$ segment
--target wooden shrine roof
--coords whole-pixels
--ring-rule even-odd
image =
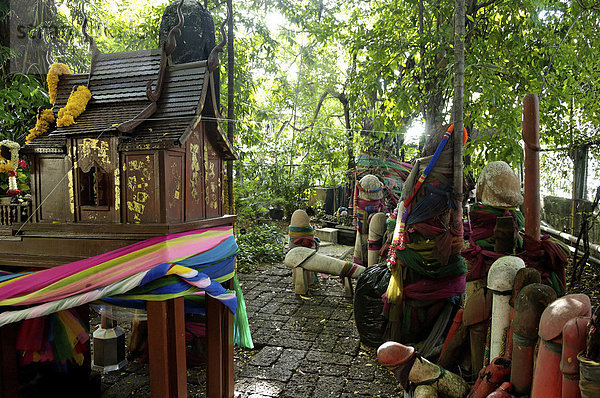
[[[156,111],[130,132],[120,133],[117,128],[121,124],[134,118],[152,103],[146,95],[146,86],[151,80],[154,91],[159,76],[162,49],[148,50],[96,55],[88,87],[92,93],[92,97],[83,113],[75,120],[76,124],[66,127],[58,127],[53,131],[37,138],[26,145],[25,151],[38,152],[54,152],[65,147],[67,137],[76,135],[95,136],[108,133],[116,133],[121,136],[119,150],[129,150],[159,148],[166,148],[181,144],[186,138],[200,116],[212,118],[218,117],[218,112],[207,109],[203,112],[205,103],[212,109],[212,100],[206,98],[211,94],[212,87],[206,61],[201,61],[167,66],[165,78]],[[88,83],[88,74],[61,75],[53,110],[56,117],[60,108],[64,107],[73,88]],[[216,140],[228,159],[235,158],[235,152],[219,127]]]

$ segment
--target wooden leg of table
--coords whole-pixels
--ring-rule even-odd
[[[171,375],[170,378],[176,386],[177,396],[182,398],[187,397],[187,379],[186,356],[185,329],[185,322],[184,299],[181,297],[167,301],[168,313],[173,314],[173,318],[169,323],[169,354]]]
[[[158,398],[181,398],[187,396],[187,385],[185,355],[185,324],[183,304],[183,298],[178,298],[165,301],[147,301],[148,325],[149,363],[150,373],[151,396]]]
[[[207,326],[207,392],[208,398],[224,398],[224,384],[223,365],[224,361],[223,354],[223,326],[224,306],[217,300],[207,295],[206,300]]]
[[[231,311],[224,307],[223,334],[223,354],[224,352],[223,365],[224,391],[224,397],[229,398],[234,398],[234,348],[233,333],[234,317]],[[225,283],[225,287],[229,289],[233,288],[231,279]]]
[[[18,396],[18,367],[16,347],[16,324],[10,324],[0,327],[0,398],[12,398]]]

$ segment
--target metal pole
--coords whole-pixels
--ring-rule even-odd
[[[537,241],[540,241],[540,192],[539,169],[539,101],[537,96],[533,94],[527,94],[523,101],[523,111],[522,134],[525,145],[525,156],[524,160],[525,176],[524,208],[525,222],[525,234]]]

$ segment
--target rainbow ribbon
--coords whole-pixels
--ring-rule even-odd
[[[25,319],[35,318],[106,298],[133,300],[165,300],[169,298],[207,294],[221,301],[235,314],[238,305],[235,292],[224,289],[219,282],[230,279],[234,276],[234,259],[238,249],[231,226],[226,226],[155,237],[114,251],[60,266],[36,272],[0,276],[0,326]]]

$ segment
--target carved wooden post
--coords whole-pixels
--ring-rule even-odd
[[[207,339],[209,343],[207,347],[207,396],[213,398],[233,398],[234,394],[233,355],[233,315],[221,302],[207,295],[206,300],[207,322]]]
[[[148,325],[149,360],[151,396],[158,398],[187,398],[187,380],[185,350],[185,332],[184,299],[181,297],[164,301],[147,301]]]
[[[523,111],[522,134],[525,145],[525,156],[524,160],[525,178],[524,183],[525,187],[524,198],[525,234],[537,241],[540,239],[540,206],[539,157],[539,101],[536,95],[532,94],[527,94],[523,101]]]

